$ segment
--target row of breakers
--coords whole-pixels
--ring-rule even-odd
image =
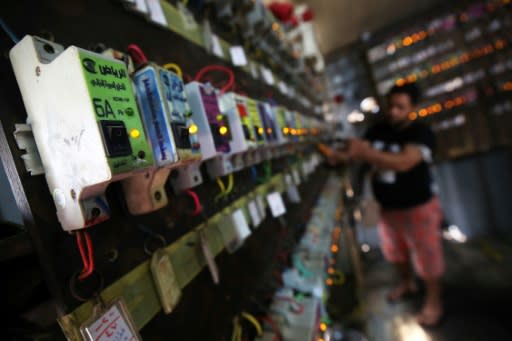
[[[203,180],[198,166],[206,161],[209,175],[213,178],[226,175],[264,160],[293,152],[300,145],[299,141],[310,141],[326,135],[328,126],[283,108],[232,93],[222,94],[210,85],[197,82],[185,84],[176,73],[150,62],[130,73],[125,63],[107,54],[98,54],[73,46],[67,48],[37,37],[25,36],[10,52],[10,58],[28,115],[27,124],[17,125],[15,133],[19,147],[28,145],[20,141],[26,131],[31,129],[42,167],[34,167],[33,156],[24,155],[25,162],[32,174],[44,173],[57,210],[57,215],[63,229],[69,231],[91,226],[109,218],[109,210],[104,193],[108,184],[114,181],[122,181],[128,208],[132,214],[142,214],[154,211],[168,204],[164,186],[172,170],[171,184],[177,192],[199,185]]]

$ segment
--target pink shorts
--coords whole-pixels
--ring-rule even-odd
[[[412,259],[414,267],[418,275],[422,278],[439,278],[444,273],[444,263],[441,240],[441,234],[440,227],[442,216],[440,205],[438,198],[433,198],[432,200],[422,205],[408,209],[400,210],[391,210],[381,212],[381,218],[379,226],[379,233],[381,241],[381,245],[385,258],[392,263],[406,262]]]

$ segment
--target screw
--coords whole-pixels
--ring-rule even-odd
[[[160,201],[162,197],[162,195],[160,191],[156,191],[154,194],[155,199],[158,201]]]
[[[76,193],[74,189],[73,188],[70,192],[71,198],[74,200],[76,200]]]
[[[41,72],[40,66],[37,66],[35,70],[36,74],[36,76],[40,76]]]

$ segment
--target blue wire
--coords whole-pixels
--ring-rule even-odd
[[[255,166],[252,166],[251,169],[251,173],[253,181],[256,182],[258,181],[257,171]]]
[[[16,44],[20,41],[19,40],[12,30],[9,27],[1,17],[0,20],[0,26],[4,32],[8,35],[11,40]]]

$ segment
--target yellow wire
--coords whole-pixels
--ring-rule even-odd
[[[183,78],[183,75],[182,70],[177,64],[173,63],[166,63],[168,64],[164,64],[163,67],[168,70],[173,71],[181,78]]]
[[[234,317],[233,320],[233,330],[232,334],[231,341],[237,341],[239,331],[238,333],[238,331],[240,327],[239,321],[238,317]]]
[[[335,270],[335,271],[331,276],[334,285],[343,285],[345,282],[346,278],[344,273],[338,270]]]
[[[237,331],[237,341],[242,341],[242,335],[243,329],[242,331],[242,327],[239,323]]]
[[[220,193],[216,195],[217,196],[213,199],[216,201],[218,201],[218,200],[226,195],[226,188],[220,177],[218,177],[217,176],[216,181],[219,187],[220,191]]]
[[[259,321],[252,315],[246,312],[242,312],[241,315],[244,318],[252,324],[254,324],[253,325],[257,331],[258,336],[262,336],[263,334],[263,330],[261,325]]]
[[[228,185],[227,185],[225,194],[227,195],[227,194],[231,193],[234,187],[234,177],[232,173],[228,175]]]

